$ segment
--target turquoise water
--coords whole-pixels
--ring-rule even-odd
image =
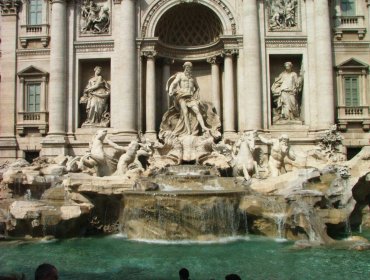
[[[370,251],[351,251],[342,249],[326,248],[320,248],[301,250],[292,249],[292,242],[277,242],[273,240],[256,237],[252,237],[220,243],[212,244],[176,243],[158,244],[132,241],[117,236],[112,237],[59,240],[51,242],[0,242],[0,275],[10,272],[24,272],[28,280],[33,278],[34,269],[41,263],[46,262],[54,264],[60,272],[60,279],[130,279],[145,280],[154,279],[159,280],[178,279],[178,270],[182,267],[189,268],[191,280],[206,279],[224,279],[225,274],[238,273],[243,279],[262,279],[266,280],[285,279],[336,279],[370,279]]]

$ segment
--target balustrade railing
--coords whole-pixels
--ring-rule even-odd
[[[31,40],[40,40],[45,48],[46,46],[47,48],[49,41],[49,25],[47,24],[42,24],[38,25],[21,25],[20,36],[19,36],[21,44],[23,48],[27,47],[28,41]]]
[[[369,106],[339,106],[338,109],[338,117],[339,119],[343,118],[348,119],[366,119],[370,117],[369,112]]]
[[[334,17],[334,23],[335,29],[334,27],[336,37],[339,41],[342,37],[344,32],[353,32],[358,33],[359,39],[363,39],[366,31],[365,22],[365,17],[361,15],[357,15],[359,16],[340,16]]]

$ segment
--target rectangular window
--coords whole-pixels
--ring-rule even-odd
[[[40,110],[40,102],[41,84],[39,83],[36,83],[32,84],[28,84],[27,87],[27,111],[30,112],[39,112]]]
[[[345,96],[345,102],[346,106],[359,106],[359,81],[358,77],[353,76],[349,76],[344,78]]]
[[[43,3],[41,3],[45,0],[30,0],[29,5],[29,11],[28,24],[31,25],[38,25],[42,24],[42,15]]]
[[[355,16],[356,14],[356,10],[355,1],[357,0],[340,0],[341,2],[340,1],[341,8],[341,12],[342,16]]]

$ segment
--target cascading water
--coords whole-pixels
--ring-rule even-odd
[[[281,202],[277,200],[277,197],[268,197],[265,201],[265,205],[264,206],[267,211],[270,211],[270,215],[273,220],[275,221],[276,227],[276,239],[281,240],[285,239],[285,230],[286,214],[285,203],[281,203]]]
[[[121,222],[128,237],[134,239],[167,239],[172,240],[176,239],[180,240],[189,239],[195,240],[207,238],[208,239],[215,239],[219,237],[234,236],[246,232],[245,225],[246,225],[245,216],[238,210],[239,196],[235,193],[179,193],[181,192],[173,193],[155,192],[157,193],[133,193],[125,195],[124,202],[125,206],[121,218]]]
[[[284,239],[284,227],[286,219],[286,215],[283,213],[276,213],[276,214],[272,216],[274,217],[277,227],[277,239]]]

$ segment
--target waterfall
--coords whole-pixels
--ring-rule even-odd
[[[345,222],[345,235],[349,237],[353,236],[352,235],[352,232],[351,225],[349,217],[348,216]]]
[[[284,232],[283,232],[285,228],[286,215],[283,213],[276,213],[274,216],[275,221],[277,226],[277,239],[284,239],[284,235],[283,237]]]
[[[264,208],[266,212],[270,212],[270,217],[274,220],[276,227],[276,237],[279,241],[285,238],[285,225],[287,216],[286,213],[286,206],[285,201],[278,201],[277,197],[271,196],[273,197],[267,197],[267,198],[264,203]]]
[[[238,207],[239,201],[239,197],[233,193],[223,193],[219,194],[205,193],[192,194],[188,193],[171,193],[159,192],[157,193],[134,193],[125,195],[124,200],[124,208],[120,220],[125,232],[129,238],[138,239],[190,239],[194,240],[205,237],[210,238],[215,237],[236,236],[242,232],[244,235],[247,230],[247,222],[246,215],[240,212]]]
[[[300,199],[297,199],[290,204],[290,212],[293,217],[292,225],[302,228],[305,231],[309,241],[314,242],[325,243],[329,243],[331,239],[327,234],[325,224],[317,213],[315,213],[315,209],[306,202]]]

